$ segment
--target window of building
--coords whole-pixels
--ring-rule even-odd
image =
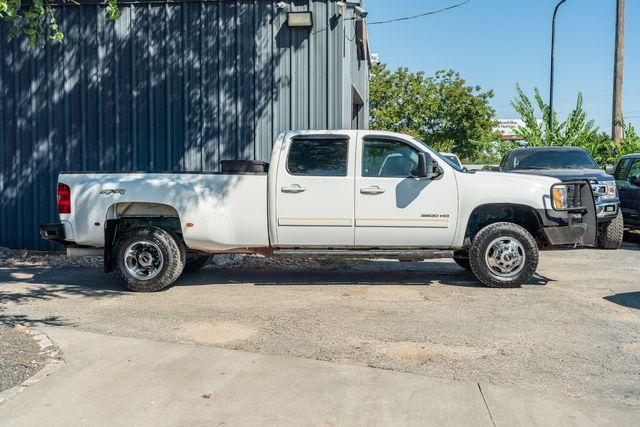
[[[348,140],[344,139],[314,138],[297,138],[292,141],[287,161],[287,169],[291,175],[330,176],[347,176],[348,147]]]
[[[418,151],[403,142],[388,140],[365,140],[363,148],[363,157],[362,176],[367,177],[406,177],[415,176],[418,168]]]

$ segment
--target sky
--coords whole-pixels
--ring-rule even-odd
[[[412,72],[421,70],[429,74],[442,69],[452,69],[459,72],[467,82],[495,92],[491,103],[499,119],[519,118],[509,103],[515,98],[515,86],[518,82],[525,92],[531,96],[535,87],[539,88],[544,99],[548,103],[551,26],[552,12],[558,0],[473,0],[466,5],[449,11],[404,22],[368,26],[371,52],[380,54],[380,60],[392,68],[406,65]],[[562,120],[575,105],[578,92],[583,92],[585,110],[602,130],[611,131],[615,14],[616,0],[567,0],[559,9],[556,26],[556,38],[554,107]],[[640,0],[627,0],[625,22],[625,54],[623,108],[627,121],[640,129]],[[461,0],[364,0],[369,22],[411,15],[444,7],[461,2]]]

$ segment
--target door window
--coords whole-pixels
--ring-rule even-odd
[[[626,172],[630,162],[632,159],[628,158],[624,159],[619,162],[615,171],[614,176],[615,179],[620,181],[625,180],[626,176]]]
[[[321,176],[347,176],[348,147],[348,140],[344,139],[337,139],[319,138],[311,139],[297,138],[292,141],[287,161],[287,170],[292,175]]]
[[[504,155],[502,159],[499,166],[501,171],[505,172],[507,171],[508,161],[508,155]]]
[[[416,175],[418,166],[418,151],[404,143],[398,141],[384,140],[365,140],[363,147],[363,154],[362,177],[410,177]]]
[[[635,159],[632,164],[628,174],[628,180],[629,180],[634,177],[640,178],[640,159]]]

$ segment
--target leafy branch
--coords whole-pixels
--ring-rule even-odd
[[[0,21],[8,22],[11,26],[9,33],[8,42],[21,35],[26,37],[30,46],[34,46],[43,45],[47,42],[54,43],[61,43],[65,39],[53,10],[54,6],[51,0],[35,0],[29,5],[23,5],[21,0],[0,0]],[[118,0],[105,0],[105,7],[109,20],[117,20],[120,16],[118,5]],[[63,3],[80,4],[75,0],[62,0]]]
[[[483,91],[478,85],[470,85],[457,72],[450,70],[439,71],[429,77],[423,72],[411,72],[406,68],[401,67],[391,72],[384,64],[376,66],[372,69],[370,83],[370,127],[374,129],[396,131],[414,136],[441,151],[451,151],[463,158],[478,158],[486,151],[487,143],[494,140],[494,111],[489,104],[493,91]]]
[[[587,119],[587,113],[584,109],[582,93],[578,93],[576,104],[567,117],[566,121],[560,122],[554,111],[552,119],[554,128],[549,129],[550,108],[543,100],[538,88],[534,89],[534,102],[523,92],[520,86],[516,85],[517,96],[512,102],[512,106],[524,122],[524,126],[518,127],[514,133],[524,139],[519,144],[505,144],[498,150],[503,153],[519,146],[552,146],[557,145],[582,147],[586,150],[600,163],[614,163],[617,157],[630,153],[640,151],[640,138],[633,127],[629,124],[622,123],[624,130],[624,136],[620,147],[604,132],[594,125],[594,120]],[[542,120],[537,119],[539,110]]]

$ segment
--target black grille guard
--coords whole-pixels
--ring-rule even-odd
[[[557,183],[551,186],[550,201],[551,206],[555,211],[568,213],[566,220],[569,228],[582,228],[584,231],[581,244],[585,246],[594,246],[597,241],[597,220],[595,200],[593,190],[588,180],[577,180]],[[553,190],[557,187],[567,187],[568,192],[567,197],[567,201],[573,204],[565,209],[557,209],[553,201]]]

